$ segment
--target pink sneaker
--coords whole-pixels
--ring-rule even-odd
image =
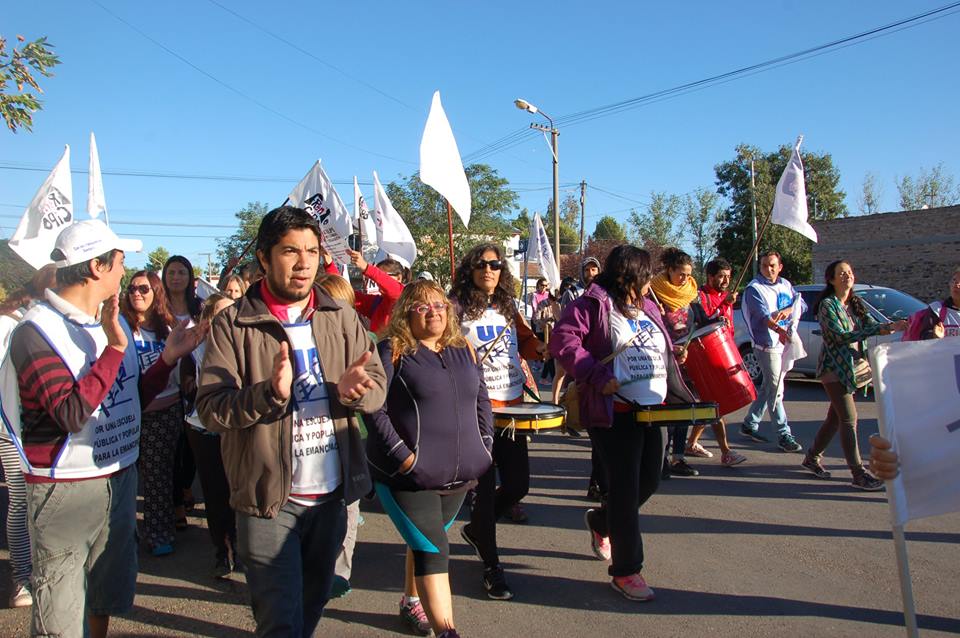
[[[655,592],[649,587],[640,573],[636,573],[625,577],[614,577],[611,582],[611,587],[628,599],[638,601],[651,601],[655,599]]]
[[[689,444],[685,449],[685,454],[690,456],[702,458],[713,458],[713,453],[706,449],[698,442],[690,446]]]
[[[399,613],[402,622],[409,628],[419,635],[426,636],[432,634],[432,628],[423,608],[420,602],[408,603],[405,597],[401,599]]]
[[[721,466],[730,467],[743,463],[747,460],[745,456],[734,450],[730,450],[730,451],[721,455]]]
[[[597,511],[593,509],[590,509],[585,512],[584,519],[585,524],[591,536],[591,547],[594,554],[599,560],[609,561],[611,558],[611,546],[608,537],[605,537],[594,531],[590,524],[589,519],[590,512]]]

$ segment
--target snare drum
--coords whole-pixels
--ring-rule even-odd
[[[545,402],[543,403],[521,403],[513,405],[493,408],[494,422],[495,427],[499,429],[515,428],[516,430],[533,431],[547,430],[561,427],[564,421],[566,411],[562,406]]]
[[[633,412],[636,423],[645,425],[660,426],[668,426],[705,425],[717,422],[719,418],[717,403],[683,403],[664,405],[634,406]]]

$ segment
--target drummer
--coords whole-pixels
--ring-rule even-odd
[[[450,296],[455,306],[463,335],[475,348],[482,364],[483,376],[494,412],[499,407],[523,402],[524,373],[521,368],[521,358],[538,361],[545,359],[546,347],[536,338],[519,313],[515,301],[515,284],[500,246],[490,243],[481,243],[464,256],[456,271]],[[491,467],[479,480],[472,506],[470,522],[461,529],[461,535],[475,550],[484,563],[483,585],[490,599],[508,600],[513,597],[499,560],[496,536],[496,522],[527,494],[529,486],[529,461],[526,437],[504,428],[494,435],[493,460],[500,477],[500,488],[496,488],[495,468]]]
[[[723,319],[724,327],[733,343],[734,338],[733,307],[737,297],[736,291],[729,291],[732,274],[731,264],[725,259],[717,258],[705,264],[706,283],[698,292],[699,302],[709,321],[718,318]],[[745,462],[747,457],[730,448],[727,437],[725,423],[722,419],[711,426],[721,453],[721,464],[728,467]],[[686,445],[685,454],[696,457],[709,458],[714,455],[699,443],[699,439],[707,426],[701,425],[694,425]]]
[[[609,485],[608,496],[600,508],[586,510],[585,519],[595,557],[613,562],[608,570],[613,588],[630,600],[649,601],[656,597],[641,573],[644,555],[637,511],[659,487],[663,446],[661,428],[637,425],[630,404],[653,405],[669,402],[695,402],[695,398],[681,378],[669,334],[656,304],[647,297],[652,272],[649,252],[630,245],[617,246],[608,256],[604,268],[584,294],[565,310],[554,330],[549,349],[578,385],[580,419],[602,459]],[[618,353],[610,364],[601,363],[602,358]]]

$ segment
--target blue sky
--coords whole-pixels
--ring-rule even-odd
[[[555,118],[683,84],[831,41],[947,4],[947,0],[928,2],[782,1],[766,3],[553,2],[549,3],[235,2],[205,0],[135,3],[115,0],[8,3],[0,34],[50,38],[63,62],[45,82],[44,110],[36,115],[33,134],[0,132],[0,233],[7,238],[46,173],[54,164],[68,142],[76,169],[86,170],[89,132],[96,132],[103,171],[148,172],[205,178],[183,179],[104,175],[107,203],[116,232],[143,237],[145,253],[128,256],[128,265],[142,265],[146,252],[159,245],[202,264],[234,223],[233,213],[251,200],[277,205],[318,157],[333,180],[371,182],[374,169],[384,182],[417,171],[419,141],[433,90],[439,90],[464,156],[539,119],[513,107],[513,99],[523,96]],[[947,172],[959,178],[956,68],[960,18],[956,9],[944,18],[793,64],[560,130],[560,182],[572,193],[581,179],[620,197],[590,189],[587,196],[587,233],[604,213],[624,220],[631,207],[643,208],[651,190],[682,194],[713,183],[713,166],[733,157],[735,145],[744,141],[770,151],[804,133],[806,148],[833,153],[852,213],[866,171],[874,172],[882,185],[884,210],[897,209],[896,178],[943,162]],[[543,138],[533,138],[485,159],[520,192],[520,205],[543,212],[551,192],[551,155]],[[86,174],[73,174],[77,217],[85,218]],[[350,185],[337,186],[345,202],[353,202]],[[256,180],[217,180],[209,176],[247,177]]]

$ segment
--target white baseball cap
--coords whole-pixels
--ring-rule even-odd
[[[54,259],[54,263],[57,268],[62,268],[86,262],[110,251],[116,249],[126,252],[138,252],[142,250],[142,241],[134,239],[121,239],[101,219],[92,219],[73,223],[60,232],[55,242],[54,253],[59,250],[64,259]]]

